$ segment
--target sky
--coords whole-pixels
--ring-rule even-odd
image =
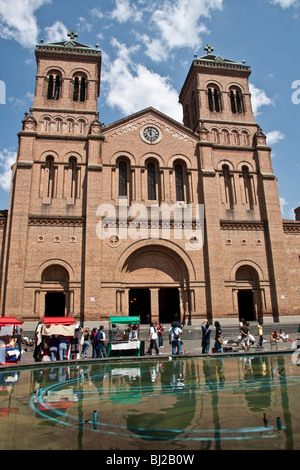
[[[300,206],[300,52],[300,0],[151,0],[84,0],[0,0],[0,210],[8,209],[11,174],[11,166],[17,158],[18,134],[22,128],[22,120],[32,105],[35,86],[36,63],[34,53],[35,47],[42,40],[46,42],[57,42],[68,39],[67,33],[74,28],[78,35],[77,41],[94,47],[97,43],[102,54],[101,88],[98,103],[99,119],[106,125],[150,106],[182,123],[182,110],[178,97],[194,57],[205,55],[204,46],[210,43],[214,48],[214,54],[239,62],[245,61],[252,71],[249,81],[256,121],[261,127],[272,150],[272,164],[277,179],[283,219],[295,219],[294,209]]]

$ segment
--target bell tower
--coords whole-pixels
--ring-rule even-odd
[[[205,48],[207,54],[194,60],[180,94],[179,101],[183,107],[183,121],[185,125],[194,131],[199,132],[203,120],[210,123],[220,122],[241,123],[254,123],[254,117],[251,105],[251,96],[249,91],[248,80],[251,73],[250,67],[238,62],[226,59],[218,55],[213,55],[214,48],[208,44]]]
[[[4,263],[4,280],[5,290],[2,295],[2,309],[8,316],[13,312],[22,312],[23,318],[40,318],[51,313],[53,297],[58,301],[60,314],[64,316],[83,316],[83,303],[85,256],[85,247],[83,241],[90,226],[87,203],[89,191],[97,197],[101,181],[101,124],[98,119],[97,102],[100,91],[101,51],[78,42],[76,33],[71,30],[66,41],[36,45],[35,53],[37,64],[36,83],[33,105],[22,121],[22,129],[18,135],[19,140],[17,160],[13,167],[13,173],[7,236],[10,242],[5,246]],[[38,270],[41,266],[38,276],[38,287],[31,283],[35,276],[34,271]],[[38,265],[27,261],[33,252]]]
[[[77,35],[73,30],[68,34],[69,39],[63,42],[43,44],[38,45],[35,52],[37,64],[36,85],[35,94],[32,112],[38,123],[40,117],[48,113],[49,117],[56,113],[79,113],[85,116],[90,123],[94,119],[97,112],[97,101],[100,91],[101,52],[94,48],[80,43],[76,41]]]
[[[250,318],[260,318],[269,308],[275,316],[279,312],[287,314],[287,308],[280,295],[280,290],[287,291],[284,263],[282,220],[276,177],[273,172],[271,157],[271,148],[267,146],[266,137],[255,120],[252,108],[248,81],[251,71],[249,66],[213,54],[214,48],[209,45],[205,47],[206,55],[194,59],[180,94],[179,101],[183,107],[183,123],[199,136],[198,146],[199,166],[199,197],[204,206],[206,232],[205,237],[204,258],[207,265],[208,309],[212,317],[222,316],[223,300],[227,296],[228,302],[232,301],[237,314],[242,316],[245,305],[250,306]],[[267,268],[262,276],[254,267],[261,263],[262,255]],[[241,263],[241,271],[236,273],[234,267]],[[224,284],[224,279],[229,280],[231,275],[233,283]],[[226,257],[220,260],[220,253],[225,253],[224,246],[226,250]],[[259,276],[264,277],[265,285],[260,281]],[[258,250],[264,246],[263,256]],[[243,250],[247,246],[247,256]],[[220,285],[224,286],[220,295]],[[265,307],[269,303],[272,307]]]

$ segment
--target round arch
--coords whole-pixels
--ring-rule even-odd
[[[192,167],[192,165],[190,159],[184,155],[180,154],[176,154],[171,157],[170,158],[167,164],[169,168],[170,167],[173,168],[175,163],[184,163],[186,166],[187,170],[191,169]]]
[[[57,266],[63,268],[68,274],[68,282],[72,282],[75,281],[75,274],[73,269],[68,263],[63,260],[59,259],[52,259],[44,262],[37,268],[35,276],[35,280],[38,282],[41,282],[43,277],[43,273],[48,269],[52,267]]]
[[[246,270],[247,268],[249,272],[253,273],[257,273],[257,281],[261,281],[264,280],[264,274],[262,270],[259,265],[252,261],[248,260],[241,260],[234,265],[231,270],[230,276],[230,280],[232,281],[236,281],[237,279],[237,272],[242,270],[240,268]]]
[[[164,166],[164,162],[161,156],[156,153],[152,152],[151,153],[147,153],[141,157],[140,162],[140,166],[145,167],[146,163],[151,160],[154,161],[156,161],[158,165],[159,166],[163,167]]]
[[[119,159],[128,159],[130,163],[131,166],[135,166],[136,164],[136,162],[134,156],[130,153],[126,151],[120,151],[112,155],[110,164],[116,166]]]
[[[196,279],[195,269],[191,260],[185,251],[170,241],[161,240],[157,243],[153,242],[153,240],[138,240],[125,250],[117,261],[115,271],[115,280],[124,280],[124,270],[130,261],[134,260],[136,256],[143,254],[155,253],[156,255],[169,256],[173,263],[178,269],[182,269],[182,281],[187,282]]]

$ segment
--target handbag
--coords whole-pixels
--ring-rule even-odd
[[[83,345],[84,341],[84,334],[82,334],[80,341],[80,345]]]

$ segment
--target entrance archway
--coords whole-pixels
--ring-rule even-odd
[[[159,290],[159,321],[162,323],[170,323],[175,320],[180,320],[180,302],[179,289],[173,288],[163,288]]]
[[[189,284],[189,272],[187,266],[180,255],[171,249],[165,246],[152,244],[140,248],[132,252],[124,261],[122,268],[122,288],[128,291],[128,311],[125,313],[140,315],[142,323],[148,323],[152,321],[168,323],[176,319],[184,320],[190,310],[190,300],[186,294]]]
[[[257,272],[252,266],[246,265],[241,265],[236,272],[236,282],[238,290],[237,291],[238,308],[239,318],[242,318],[248,321],[253,321],[257,319],[257,317],[261,310],[259,292],[259,277]]]
[[[42,290],[45,294],[45,301],[44,314],[46,317],[65,316],[68,314],[68,303],[66,300],[66,295],[68,292],[69,280],[69,276],[67,270],[63,267],[59,265],[51,265],[44,270],[42,274]]]
[[[140,316],[141,323],[149,323],[151,318],[151,306],[150,289],[130,289],[129,294],[129,316]]]
[[[47,292],[45,296],[45,317],[54,317],[52,316],[58,317],[65,316],[65,304],[66,306],[65,298],[65,294],[60,292]]]

